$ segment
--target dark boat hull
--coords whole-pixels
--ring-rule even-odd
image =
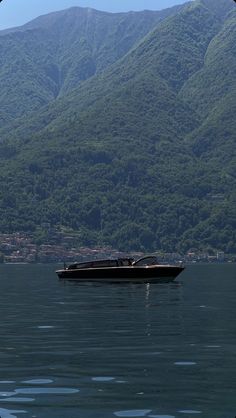
[[[73,269],[58,270],[57,274],[60,279],[66,279],[84,281],[103,281],[110,282],[114,281],[119,282],[134,282],[139,281],[148,283],[151,282],[166,282],[173,281],[184,269],[184,267],[163,265],[156,266],[135,266],[104,268]]]

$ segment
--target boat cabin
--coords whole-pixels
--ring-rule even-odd
[[[132,266],[135,259],[131,258],[120,258],[118,259],[117,259],[95,260],[86,262],[73,263],[66,268],[70,270],[75,269],[79,269],[98,268],[113,267]]]

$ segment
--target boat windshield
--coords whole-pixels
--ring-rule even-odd
[[[144,257],[140,259],[133,263],[134,266],[142,266],[151,265],[155,265],[159,264],[157,260],[156,256],[147,256],[145,257]]]
[[[83,268],[88,268],[91,263],[87,262],[83,263],[75,263],[68,266],[68,268],[69,270]]]

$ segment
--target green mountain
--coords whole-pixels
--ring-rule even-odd
[[[67,10],[40,17],[21,27],[0,32],[0,100],[2,104],[0,114],[1,126],[15,117],[22,116],[25,112],[37,110],[48,103],[69,92],[80,83],[94,75],[100,73],[123,56],[149,32],[159,22],[179,9],[174,8],[159,12],[122,13],[116,14],[100,12],[92,9],[72,8]]]
[[[22,84],[18,85],[17,95],[11,88],[8,96],[1,97],[3,119],[5,124],[0,131],[0,229],[5,232],[18,231],[34,231],[39,238],[45,223],[72,229],[78,233],[78,242],[84,245],[107,244],[126,250],[133,249],[175,251],[185,251],[190,248],[223,250],[229,252],[236,252],[236,217],[235,206],[236,194],[235,117],[235,51],[236,19],[235,7],[231,0],[201,0],[159,13],[151,12],[112,15],[88,10],[74,9],[40,18],[22,28],[2,34],[0,42],[13,36],[20,48],[25,36],[35,31],[38,37],[43,36],[45,44],[33,53],[40,56],[40,61],[29,52],[33,63],[32,72],[27,68],[25,81],[36,80],[49,49],[53,50],[51,38],[64,39],[56,53],[60,68],[69,68],[57,94],[46,97],[50,89],[41,90],[45,101],[32,105],[31,95],[26,101]],[[80,43],[93,45],[94,71],[83,73],[79,64],[84,51]],[[85,15],[96,16],[96,34],[86,33]],[[51,37],[44,35],[45,28],[50,28]],[[6,74],[1,74],[0,81],[5,85]],[[127,22],[119,32],[120,21]],[[32,36],[32,49],[37,43]],[[24,71],[24,66],[19,65],[20,71]],[[78,26],[83,35],[78,35]],[[35,92],[40,90],[36,85]]]

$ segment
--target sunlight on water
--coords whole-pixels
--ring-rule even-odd
[[[47,325],[43,325],[41,326],[37,326],[38,329],[45,329],[45,330],[54,328],[54,326]]]
[[[179,361],[181,362],[176,362],[173,364],[180,366],[190,366],[198,364],[196,362],[186,361]]]
[[[6,398],[3,400],[0,399],[0,401],[13,403],[24,403],[31,402],[35,401],[35,398],[23,397],[12,397],[10,398]]]
[[[29,384],[37,385],[40,384],[48,384],[53,383],[53,380],[49,379],[30,379],[32,380],[28,380],[22,381],[22,383]]]
[[[9,410],[0,408],[0,414],[1,418],[17,418],[17,416],[19,414],[26,413],[26,411],[22,410],[23,411],[19,410]],[[16,415],[14,414],[18,414]]]
[[[6,397],[13,396],[16,392],[15,391],[13,392],[1,391],[0,394],[0,396],[5,396]]]
[[[152,411],[150,410],[130,410],[128,411],[119,411],[114,413],[115,416],[120,417],[145,417],[147,415]]]
[[[79,391],[79,389],[61,388],[21,388],[15,390],[15,393],[20,394],[69,394],[78,393]]]
[[[219,345],[206,345],[206,348],[221,348],[221,346]]]
[[[116,379],[113,377],[93,377],[92,380],[98,382],[108,382],[113,381]]]

